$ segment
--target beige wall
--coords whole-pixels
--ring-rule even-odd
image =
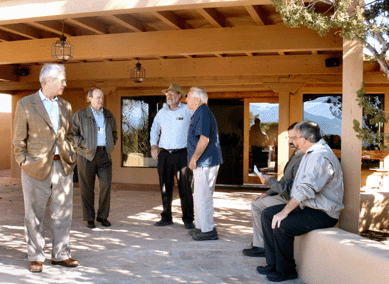
[[[9,169],[11,168],[11,142],[12,144],[11,137],[11,121],[12,113],[0,112],[0,138],[1,136],[0,143],[0,170]]]

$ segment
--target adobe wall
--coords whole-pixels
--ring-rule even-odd
[[[12,113],[0,112],[0,138],[1,136],[0,143],[0,170],[10,169],[11,167],[11,145],[12,141],[11,136],[11,121]]]

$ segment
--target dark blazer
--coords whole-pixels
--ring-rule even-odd
[[[56,148],[58,147],[61,162],[66,176],[71,174],[76,164],[76,154],[74,144],[74,138],[72,126],[72,109],[70,103],[58,96],[59,112],[60,119],[57,134],[55,132],[53,128],[48,114],[39,95],[39,92],[36,93],[25,97],[18,101],[16,108],[14,123],[14,130],[13,141],[15,158],[25,173],[34,178],[40,180],[44,180],[50,172]]]
[[[94,116],[92,112],[91,106],[85,107],[87,108],[82,109],[75,113],[73,120],[73,126],[74,136],[76,144],[77,154],[81,155],[90,161],[92,161],[96,153],[97,145],[97,125]],[[113,115],[109,110],[103,108],[104,118],[105,122],[106,136],[106,150],[109,155],[113,150],[117,140],[117,129],[115,117]]]

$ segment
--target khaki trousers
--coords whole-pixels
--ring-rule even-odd
[[[211,167],[199,167],[193,170],[194,188],[194,201],[195,221],[195,225],[197,229],[201,229],[202,232],[208,232],[212,231],[215,225],[214,222],[214,214],[213,195],[216,183],[216,180],[219,168],[219,165]]]
[[[253,246],[263,248],[264,246],[263,234],[261,218],[262,213],[266,208],[277,205],[285,204],[289,201],[282,195],[278,194],[273,196],[268,196],[264,198],[258,198],[257,200],[253,200],[251,208],[252,213],[253,225]]]
[[[73,206],[73,173],[66,176],[60,161],[53,161],[51,170],[47,178],[41,181],[31,177],[22,170],[21,178],[24,198],[25,214],[25,228],[28,256],[29,261],[45,261],[44,248],[45,244],[44,215],[47,203],[50,197],[51,202],[50,206],[51,224],[52,250],[52,260],[57,261],[61,261],[71,257],[69,244],[70,238],[70,230],[72,218]]]

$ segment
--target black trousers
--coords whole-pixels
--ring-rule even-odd
[[[79,184],[81,195],[84,221],[95,221],[94,197],[95,197],[94,191],[96,175],[99,177],[99,186],[100,190],[99,195],[99,206],[97,216],[102,219],[107,219],[109,214],[110,206],[111,187],[112,177],[112,161],[109,159],[108,154],[105,149],[101,150],[97,150],[94,159],[91,161],[80,155],[78,155],[77,164]]]
[[[280,228],[271,229],[271,227],[273,216],[280,212],[286,205],[284,204],[270,207],[264,210],[261,216],[264,239],[266,261],[268,265],[275,267],[278,272],[289,272],[295,270],[296,266],[294,258],[294,237],[302,235],[316,229],[334,227],[338,220],[331,217],[327,214],[325,212],[306,207],[303,209],[297,208],[288,215],[281,223]]]
[[[193,222],[194,218],[193,199],[191,184],[193,176],[193,172],[188,168],[187,157],[187,152],[186,148],[179,151],[172,153],[162,149],[158,156],[158,170],[163,207],[163,210],[161,214],[162,220],[167,221],[172,221],[172,213],[171,209],[174,183],[174,175],[177,178],[179,195],[181,201],[182,219],[185,224]]]

